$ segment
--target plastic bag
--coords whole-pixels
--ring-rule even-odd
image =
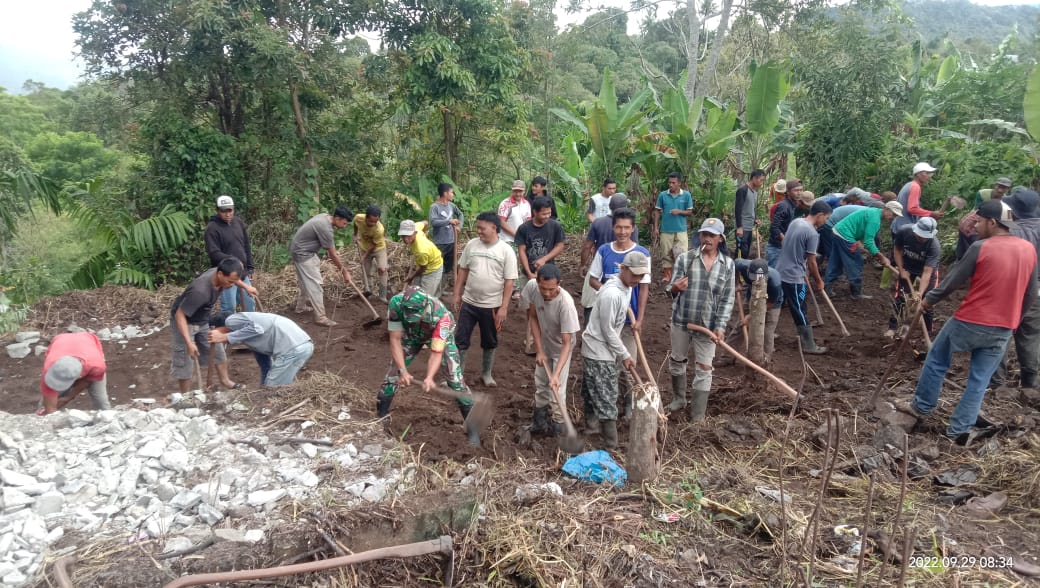
[[[627,472],[618,465],[606,451],[596,450],[577,455],[567,460],[561,468],[565,473],[579,480],[600,483],[607,481],[621,487],[627,480]]]

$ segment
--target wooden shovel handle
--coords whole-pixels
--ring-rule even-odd
[[[653,373],[650,367],[641,342],[641,338],[638,332],[633,329],[633,333],[636,343],[638,355],[638,361],[643,367],[651,384],[656,388],[657,384],[654,378]],[[627,311],[627,313],[630,320],[633,324],[637,321],[630,307]],[[635,370],[633,370],[638,384],[642,384],[637,373],[635,375]]]
[[[798,392],[792,388],[783,381],[768,371],[746,358],[719,338],[715,343],[743,363],[768,379],[793,399],[798,398]],[[714,333],[708,329],[704,327],[690,323],[688,323],[687,328],[704,334],[715,339]]]
[[[373,314],[374,318],[381,319],[380,315],[374,308],[353,280],[347,273],[347,279],[350,284],[357,292],[360,298],[368,307]]]
[[[565,404],[559,390],[550,386],[550,390],[562,414],[567,431],[567,437],[576,437],[576,430],[571,421]],[[549,365],[548,360],[541,363],[546,372],[547,376],[551,378],[552,372]]]
[[[850,334],[845,325],[841,317],[838,313],[826,292],[826,290],[821,290],[821,294],[840,326],[843,337],[848,337]],[[807,284],[808,289],[812,287]]]
[[[876,402],[884,385],[885,382],[895,366],[901,358],[904,350],[910,337],[910,333],[912,330],[912,326],[922,319],[924,309],[922,305],[918,304],[917,309],[910,323],[911,328],[907,329],[901,340],[895,356],[888,362],[888,366],[881,379],[875,388],[870,398],[864,408],[872,408]]]

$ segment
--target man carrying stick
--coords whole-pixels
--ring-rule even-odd
[[[521,306],[527,305],[528,323],[533,334],[536,357],[534,409],[531,430],[532,435],[548,433],[548,418],[550,406],[552,410],[552,434],[559,435],[564,429],[564,412],[566,408],[566,391],[571,355],[576,334],[580,328],[576,307],[570,294],[560,286],[560,270],[556,265],[550,264],[539,267],[535,280],[528,282],[521,294]],[[560,405],[556,400],[553,390],[558,391]]]
[[[937,238],[937,227],[935,219],[928,217],[921,217],[914,225],[905,225],[896,231],[893,237],[893,259],[898,277],[894,297],[894,314],[890,318],[888,328],[884,335],[890,339],[894,337],[905,308],[905,295],[911,292],[913,299],[918,301],[931,289],[938,285],[939,278],[940,244]],[[926,331],[931,334],[934,314],[930,310],[923,313]],[[915,280],[919,281],[917,287],[913,286]],[[908,325],[910,329],[916,325]]]
[[[619,264],[619,271],[608,279],[600,288],[582,338],[582,396],[587,435],[602,433],[604,446],[609,449],[616,448],[618,443],[617,428],[618,364],[622,364],[623,369],[632,370],[635,366],[632,356],[621,339],[621,331],[625,324],[632,297],[632,288],[650,274],[650,258],[643,251],[628,251]]]
[[[816,260],[816,253],[819,240],[818,228],[825,224],[831,213],[831,208],[826,202],[818,201],[812,204],[808,217],[792,221],[784,239],[777,269],[780,274],[784,299],[790,311],[800,338],[803,353],[817,355],[826,353],[827,347],[817,346],[814,339],[813,330],[807,315],[808,310],[806,300],[807,292],[806,275],[807,271],[818,290],[823,290],[823,283]]]
[[[370,295],[370,287],[368,281],[378,273],[379,287],[378,299],[385,304],[388,300],[388,254],[384,226],[381,221],[381,210],[378,206],[372,205],[366,209],[365,213],[360,213],[353,218],[354,242],[362,252],[361,263],[366,280],[364,287],[366,296]]]
[[[724,225],[719,218],[707,218],[699,229],[700,247],[686,252],[677,259],[672,280],[669,284],[669,291],[679,296],[674,300],[671,326],[671,350],[669,356],[669,370],[672,382],[673,398],[669,410],[676,411],[686,406],[687,370],[691,348],[693,352],[695,370],[692,401],[689,405],[689,416],[692,421],[704,420],[711,384],[716,342],[724,338],[725,328],[730,319],[734,301],[735,279],[735,267],[732,259],[720,252],[718,247],[724,238]],[[688,329],[687,324],[699,325],[713,331],[712,337]]]
[[[957,445],[967,445],[971,440],[971,428],[984,425],[979,413],[989,381],[1001,361],[1013,330],[1019,326],[1024,311],[1032,305],[1037,296],[1037,251],[1029,242],[1011,235],[1012,209],[1002,201],[990,200],[979,206],[978,240],[971,245],[960,262],[953,266],[943,281],[925,295],[920,307],[926,311],[967,283],[968,291],[963,301],[940,331],[928,353],[912,400],[901,399],[895,403],[898,409],[921,419],[928,418],[937,405],[943,382],[955,352],[971,353],[970,370],[961,398],[951,416],[945,436]]]

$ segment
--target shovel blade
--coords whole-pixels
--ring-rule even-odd
[[[478,432],[482,432],[490,423],[493,416],[493,407],[491,402],[485,397],[474,397],[474,403],[465,422],[466,431],[470,431],[474,427]]]
[[[584,447],[584,440],[575,433],[572,433],[567,435],[557,437],[558,448],[565,453],[572,455],[581,454]]]
[[[361,325],[365,329],[370,329],[381,324],[383,319],[380,317],[376,317],[365,322]]]

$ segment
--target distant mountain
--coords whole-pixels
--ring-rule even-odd
[[[1011,32],[1017,23],[1020,39],[1027,42],[1040,30],[1040,5],[1023,5],[987,6],[974,4],[965,0],[923,0],[906,2],[903,7],[903,12],[914,20],[916,28],[926,42],[941,39],[948,35],[959,44],[981,43],[995,47]]]

